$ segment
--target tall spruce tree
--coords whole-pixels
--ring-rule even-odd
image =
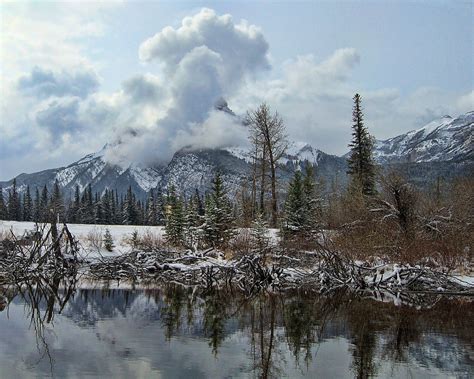
[[[315,178],[314,168],[308,161],[305,168],[305,175],[303,179],[304,208],[305,219],[303,228],[308,237],[312,236],[317,231],[322,227],[322,207],[320,193],[318,193],[318,187]]]
[[[122,215],[123,213],[123,224],[128,225],[136,225],[138,220],[137,210],[136,208],[135,197],[132,191],[131,186],[129,186],[125,199],[124,199]]]
[[[38,187],[35,187],[35,194],[33,208],[33,221],[38,222],[42,221],[41,220],[41,200],[39,191]]]
[[[149,193],[147,198],[146,209],[146,218],[145,223],[149,225],[158,225],[157,204],[155,196],[155,193],[153,189],[151,189]]]
[[[54,217],[54,222],[58,219],[62,220],[64,215],[64,207],[63,200],[58,181],[56,180],[53,186],[52,194],[51,195],[50,204],[49,208],[51,213],[51,217]]]
[[[28,185],[26,189],[26,192],[24,197],[23,206],[23,220],[26,221],[32,221],[33,213],[33,204],[31,195],[30,190],[30,186]]]
[[[13,179],[12,187],[9,191],[8,202],[8,216],[10,220],[20,221],[21,217],[21,208],[19,196],[18,192],[17,187],[16,179]]]
[[[212,193],[206,198],[204,231],[206,240],[209,245],[216,247],[227,243],[232,236],[234,231],[233,209],[226,192],[221,175],[218,171],[212,182]]]
[[[74,192],[74,196],[72,200],[72,202],[68,210],[68,215],[69,221],[75,223],[79,223],[81,222],[80,209],[81,204],[80,201],[80,190],[78,185],[76,185],[75,188]]]
[[[7,220],[8,218],[8,212],[4,199],[3,193],[3,189],[0,185],[0,220]]]
[[[352,119],[353,123],[352,128],[352,140],[349,146],[351,148],[348,160],[348,173],[351,177],[351,184],[352,188],[360,188],[363,194],[369,196],[375,194],[375,166],[372,154],[374,141],[364,124],[364,118],[361,103],[361,97],[358,93],[353,98],[354,102]]]
[[[46,222],[50,221],[49,218],[49,205],[48,190],[46,185],[44,185],[42,191],[41,190],[40,205],[40,221],[42,222]]]
[[[166,207],[167,211],[166,218],[166,225],[165,227],[166,237],[169,242],[174,245],[181,245],[183,241],[184,216],[183,203],[176,193],[175,187],[171,186],[168,194]]]
[[[202,228],[203,222],[203,215],[199,215],[200,207],[200,197],[198,191],[191,197],[186,205],[184,220],[183,233],[183,242],[186,247],[196,251],[201,243],[203,238],[204,232]]]
[[[283,234],[285,238],[298,234],[304,230],[306,221],[305,218],[305,202],[303,184],[303,179],[301,171],[297,169],[291,182],[290,181],[285,207],[285,213],[283,225]]]

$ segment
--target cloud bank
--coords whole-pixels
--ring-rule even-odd
[[[371,133],[381,140],[418,127],[445,114],[457,115],[474,109],[474,92],[460,93],[427,85],[408,92],[395,88],[366,87],[358,81],[357,73],[367,57],[353,47],[336,48],[327,56],[305,54],[271,65],[269,42],[260,28],[245,21],[235,21],[229,14],[220,15],[209,9],[203,9],[183,19],[176,27],[168,26],[135,46],[142,71],[124,72],[116,87],[105,92],[101,75],[108,66],[84,53],[86,44],[108,32],[103,16],[106,12],[102,6],[89,6],[87,10],[71,9],[72,5],[60,4],[44,12],[23,12],[21,16],[9,14],[7,4],[2,30],[3,74],[1,82],[2,100],[0,107],[0,177],[5,180],[25,171],[34,171],[66,164],[109,143],[105,157],[111,163],[126,166],[133,162],[157,164],[169,160],[175,151],[184,147],[215,148],[246,143],[246,133],[238,118],[216,109],[216,102],[223,108],[223,97],[236,114],[241,115],[265,101],[282,115],[291,139],[305,141],[329,153],[342,154],[346,152],[350,136],[352,97],[356,91],[362,94],[366,123]],[[51,22],[52,14],[58,22]]]
[[[270,69],[268,57],[268,45],[260,29],[245,22],[235,23],[230,15],[218,15],[211,9],[203,9],[193,16],[184,18],[179,28],[167,27],[141,44],[139,50],[139,58],[146,62],[157,62],[160,67],[163,79],[152,80],[141,77],[131,79],[124,83],[123,92],[134,102],[153,106],[155,110],[154,115],[141,123],[132,125],[136,132],[124,139],[120,127],[117,131],[118,140],[110,145],[105,158],[112,163],[123,164],[131,160],[147,163],[168,161],[176,150],[191,144],[202,147],[221,147],[235,141],[237,129],[241,135],[241,126],[227,114],[215,115],[215,104],[221,97],[229,97],[236,93],[246,81],[254,77],[260,72]],[[157,105],[160,95],[167,99],[165,104]]]

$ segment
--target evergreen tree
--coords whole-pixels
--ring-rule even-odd
[[[0,185],[0,220],[7,220],[8,218],[8,211],[4,200],[3,193],[3,189]]]
[[[40,195],[38,187],[36,187],[35,190],[35,194],[33,210],[33,221],[38,222],[42,221],[41,220],[41,202]]]
[[[303,228],[308,237],[312,236],[314,232],[320,229],[322,221],[322,214],[320,194],[317,193],[317,185],[315,179],[313,167],[309,162],[305,169],[305,175],[303,181],[304,207],[304,223]]]
[[[161,189],[160,187],[157,191],[156,196],[156,203],[157,221],[157,225],[165,225],[165,200]]]
[[[129,186],[124,202],[123,207],[123,224],[128,225],[136,225],[138,220],[137,221],[138,218],[136,206],[135,201],[135,197],[132,191],[131,186]]]
[[[115,246],[114,245],[113,239],[111,234],[108,228],[105,231],[104,236],[103,243],[104,241],[104,246],[107,251],[112,252]]]
[[[33,204],[31,196],[29,184],[26,189],[26,192],[24,197],[23,206],[23,220],[26,221],[32,221],[33,213]]]
[[[233,226],[234,222],[232,214],[233,209],[227,196],[220,173],[217,173],[212,182],[212,193],[207,197],[206,202],[204,230],[206,240],[209,245],[214,247],[224,244],[229,241],[233,234]]]
[[[53,186],[53,190],[51,196],[50,202],[50,206],[49,206],[51,213],[52,211],[51,217],[54,217],[54,220],[58,219],[56,218],[62,219],[64,214],[64,206],[61,192],[60,190],[58,181],[56,180]]]
[[[176,194],[174,186],[171,186],[167,200],[167,216],[165,230],[167,239],[171,244],[176,245],[181,245],[183,241],[184,216],[183,209],[183,204],[180,198]]]
[[[45,184],[44,186],[41,193],[40,204],[40,221],[42,222],[46,222],[50,221],[49,218],[49,207],[48,190]]]
[[[92,224],[96,222],[95,216],[94,201],[92,191],[91,184],[89,183],[85,191],[85,200],[83,208],[83,222],[90,224]]]
[[[77,184],[75,187],[74,194],[74,198],[73,198],[71,206],[69,208],[69,221],[75,223],[80,223],[81,219],[80,212],[81,203],[80,202],[80,192],[79,187]]]
[[[254,244],[254,248],[263,256],[264,260],[270,245],[270,239],[268,236],[268,226],[262,214],[258,212],[256,219],[252,222],[251,227],[251,234]]]
[[[8,216],[10,220],[20,221],[21,215],[20,201],[17,189],[16,179],[13,179],[12,187],[9,191],[8,204]]]
[[[283,232],[285,237],[297,234],[303,231],[306,224],[305,203],[305,199],[302,174],[300,170],[297,169],[292,180],[289,185],[288,193],[285,205],[285,211],[283,227]]]
[[[205,210],[201,195],[200,194],[198,189],[196,187],[195,191],[194,198],[196,205],[197,212],[199,216],[204,216],[205,212]]]
[[[157,204],[154,191],[152,188],[149,193],[147,198],[146,213],[146,219],[145,221],[147,225],[157,225],[158,223]]]
[[[351,177],[351,184],[353,188],[359,188],[364,195],[375,195],[375,166],[372,154],[374,142],[372,137],[365,126],[363,120],[363,116],[361,104],[361,98],[359,94],[355,94],[354,98],[352,134],[352,140],[349,146],[351,149],[348,161],[348,173]]]
[[[203,218],[199,213],[200,201],[199,194],[197,191],[190,199],[186,207],[183,230],[183,238],[185,246],[196,251],[201,243],[203,236],[203,232],[202,228]]]
[[[140,225],[144,224],[145,216],[145,210],[141,201],[142,200],[138,200],[136,201],[137,219],[137,224]]]
[[[103,215],[103,220],[105,224],[112,224],[114,223],[113,216],[113,210],[112,212],[113,205],[113,201],[114,199],[112,191],[106,189],[101,201],[102,201],[103,211],[102,209]]]

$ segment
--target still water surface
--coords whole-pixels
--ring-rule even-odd
[[[474,377],[474,302],[467,298],[452,299],[425,297],[410,298],[415,305],[396,305],[386,297],[384,302],[340,292],[325,296],[301,292],[282,295],[265,293],[249,300],[231,291],[208,292],[167,285],[154,289],[110,288],[43,290],[36,286],[19,289],[0,288],[0,378],[56,377],[61,378],[95,377],[108,378],[295,378],[395,377],[406,378],[458,377],[465,378]]]

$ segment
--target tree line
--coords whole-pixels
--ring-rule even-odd
[[[285,192],[286,196],[283,205],[279,204],[279,191],[282,187],[276,171],[289,146],[284,121],[277,112],[272,113],[269,106],[265,103],[248,112],[245,121],[248,128],[252,162],[249,179],[240,193],[230,199],[220,173],[216,173],[211,190],[203,196],[197,189],[192,196],[185,198],[171,185],[165,192],[159,189],[150,191],[145,201],[139,200],[130,186],[124,196],[115,190],[107,188],[103,193],[93,192],[90,184],[82,190],[77,186],[71,199],[64,198],[57,180],[50,191],[46,186],[32,190],[28,185],[23,195],[19,193],[15,178],[6,200],[0,187],[0,219],[7,220],[44,222],[56,221],[72,223],[144,225],[166,225],[168,238],[174,243],[192,246],[203,241],[211,245],[229,240],[232,228],[236,226],[248,226],[256,221],[262,222],[265,226],[280,227],[284,235],[308,237],[316,232],[327,223],[327,211],[333,199],[323,197],[322,183],[316,180],[315,170],[310,162],[300,162]],[[364,125],[360,94],[355,94],[354,99],[351,152],[348,162],[352,191],[359,191],[365,196],[373,196],[375,192],[375,165],[372,158],[373,140]]]

